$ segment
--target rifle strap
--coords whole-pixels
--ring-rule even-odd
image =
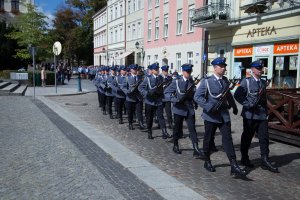
[[[183,94],[180,90],[178,83],[178,79],[176,79],[176,86],[178,94],[182,95],[186,94],[183,92]]]
[[[147,77],[148,85],[149,89],[151,90],[156,88],[158,86],[151,87],[151,85],[149,77]]]
[[[257,96],[258,94],[258,92],[251,93],[250,90],[250,89],[249,85],[250,87],[249,78],[246,78],[247,88],[247,98],[250,94],[250,96]]]
[[[205,79],[205,82],[207,90],[209,94],[212,98],[217,99],[221,97],[222,95],[222,93],[221,93],[217,95],[213,95],[210,90],[210,87],[208,83],[208,79]],[[206,97],[206,94],[205,95]]]

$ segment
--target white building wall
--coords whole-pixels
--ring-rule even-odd
[[[107,65],[108,61],[107,63],[107,9],[106,7],[100,10],[100,11],[93,16],[94,34],[94,65],[98,65],[96,66],[103,65]]]
[[[35,5],[34,4],[34,0],[20,0],[19,3],[19,10],[12,11],[12,5],[10,0],[4,0],[4,11],[6,12],[1,13],[0,11],[0,21],[6,21],[8,23],[13,23],[16,15],[18,15],[18,13],[25,13],[27,12],[27,8],[26,5],[29,4]]]
[[[135,47],[136,42],[139,42],[141,48],[143,45],[144,24],[144,0],[127,0],[127,8],[126,15],[127,13],[126,20],[126,51],[129,52],[133,52],[134,56],[134,63],[141,65],[142,65],[142,49],[136,49],[136,45]]]
[[[108,20],[107,34],[108,38],[107,37],[108,45],[108,65],[117,64],[117,65],[124,64],[124,59],[117,59],[124,53],[125,49],[125,9],[126,5],[125,4],[125,0],[108,0],[107,6]]]

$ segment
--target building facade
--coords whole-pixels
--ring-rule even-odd
[[[100,66],[101,65],[107,65],[108,63],[108,59],[107,40],[107,7],[105,7],[99,11],[93,16],[94,38],[94,65]]]
[[[125,21],[126,11],[125,13],[126,7],[126,1],[124,0],[108,0],[107,3],[107,14],[108,12],[107,19],[108,19],[107,24],[107,38],[108,44],[107,48],[108,52],[108,64],[111,65],[115,64],[116,65],[125,64],[125,59],[124,55],[126,54],[125,49],[126,49],[126,45],[125,41],[126,41]]]
[[[26,6],[27,4],[31,4],[34,5],[34,0],[0,0],[0,21],[4,21],[8,23],[13,23],[14,21],[15,16],[21,14],[21,13],[25,13],[27,12],[27,8]]]
[[[192,23],[192,19],[195,8],[203,6],[203,0],[145,0],[144,17],[144,44],[145,56],[144,65],[147,66],[153,62],[157,62],[161,65],[169,65],[172,72],[175,71],[181,72],[181,65],[185,63],[190,63],[194,65],[194,74],[202,74],[203,72],[202,63],[203,61],[201,56],[203,47],[203,30],[199,28],[195,29]]]
[[[226,1],[209,1],[209,4],[196,10],[194,18],[194,23],[208,31],[208,43],[206,51],[208,58],[208,65],[213,58],[220,56],[226,57],[228,62],[227,75],[230,77],[242,78],[250,75],[250,69],[249,64],[253,61],[260,59],[264,61],[265,66],[263,74],[264,78],[272,79],[271,87],[278,88],[296,88],[300,87],[300,63],[299,58],[300,54],[299,50],[300,28],[300,0],[287,1],[283,0],[274,1],[270,0],[261,1],[255,0],[241,0],[237,1],[231,0]],[[206,70],[211,73],[213,69],[209,64]]]
[[[136,47],[137,41],[139,44],[137,45],[143,46],[144,20],[144,0],[126,0],[126,33],[126,50],[127,54],[126,59],[126,64],[131,64],[135,63],[139,65],[143,65],[144,55],[143,49],[139,48],[138,50]]]

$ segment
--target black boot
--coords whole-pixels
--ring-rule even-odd
[[[210,158],[210,156],[206,154],[206,158],[207,157],[204,164],[204,168],[210,172],[215,172],[216,171],[214,166],[212,164]]]
[[[231,170],[231,175],[235,177],[245,177],[247,175],[247,171],[245,169],[241,169],[237,163],[236,159],[232,159],[230,160]]]
[[[173,152],[177,154],[181,154],[183,152],[179,149],[178,140],[174,141],[176,140],[174,140]]]
[[[279,172],[278,168],[271,164],[269,160],[269,157],[266,155],[262,155],[261,160],[261,168],[265,170],[268,170],[275,173],[279,173]]]
[[[142,121],[139,121],[139,126],[140,130],[142,130],[146,129],[146,128]]]
[[[147,133],[148,131],[148,139],[154,139],[152,135],[152,130],[150,129],[148,129]]]
[[[129,129],[130,130],[134,130],[132,123],[129,123],[129,127],[128,125]]]
[[[119,118],[119,124],[123,124],[123,119],[121,118]]]
[[[110,119],[114,119],[113,115],[111,113],[110,115]]]
[[[241,164],[245,166],[245,167],[254,168],[254,164],[252,164],[248,156],[242,156],[241,163]]]
[[[193,145],[193,151],[194,149],[193,153],[193,157],[196,159],[205,159],[206,161],[207,157],[204,153],[203,150],[198,147],[198,142],[194,142]]]
[[[167,131],[166,128],[163,128],[162,131],[162,138],[165,139],[170,138],[170,136]]]

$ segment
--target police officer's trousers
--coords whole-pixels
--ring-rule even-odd
[[[153,120],[155,112],[156,112],[160,126],[162,129],[166,128],[165,121],[163,114],[163,105],[155,106],[147,104],[145,104],[146,120],[147,125],[147,129],[152,129],[153,124]]]
[[[117,103],[116,107],[117,105],[118,118],[121,119],[122,119],[123,115],[123,110],[124,106],[125,98],[116,98],[116,103]]]
[[[190,136],[191,139],[193,144],[196,143],[198,143],[197,132],[196,134],[195,123],[195,115],[191,115],[185,116],[174,114],[174,122],[173,135],[174,141],[179,141],[177,140],[181,137],[183,126],[183,121],[185,118],[187,125]]]
[[[226,153],[229,160],[234,159],[236,159],[236,156],[233,144],[231,132],[231,124],[230,122],[218,123],[210,122],[205,120],[204,123],[205,127],[205,131],[203,143],[203,150],[205,154],[209,155],[209,154],[211,150],[211,140],[213,140],[213,138],[217,129],[218,128],[219,128],[222,138],[222,145]]]
[[[113,98],[115,97],[111,96],[106,96],[106,110],[108,111],[109,115],[112,115],[112,108]]]
[[[242,158],[246,159],[247,157],[248,159],[248,150],[251,144],[252,139],[256,131],[259,141],[260,148],[261,152],[261,155],[269,155],[269,142],[268,127],[267,120],[253,120],[244,118],[243,121],[243,132],[241,138],[241,149]]]

